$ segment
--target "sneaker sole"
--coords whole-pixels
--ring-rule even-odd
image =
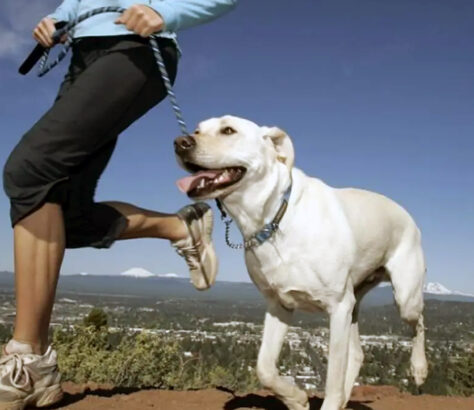
[[[58,402],[62,399],[64,394],[60,385],[54,385],[56,386],[51,386],[45,389],[35,401],[36,407],[46,407]]]
[[[29,406],[35,406],[40,408],[50,406],[62,400],[63,396],[63,392],[60,385],[54,385],[46,388],[40,389],[28,396],[23,399],[16,400],[11,402],[0,402],[0,410],[22,410]]]

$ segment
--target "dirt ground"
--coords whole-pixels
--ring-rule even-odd
[[[88,410],[92,409],[97,410],[111,409],[124,410],[139,410],[143,409],[164,410],[232,410],[236,409],[285,410],[285,406],[268,392],[262,391],[249,394],[239,394],[217,389],[196,391],[179,391],[120,389],[112,386],[91,384],[81,386],[68,383],[64,383],[65,396],[60,405],[52,407],[52,409]],[[448,397],[425,395],[414,396],[399,392],[396,388],[389,386],[361,386],[355,388],[348,408],[355,410],[474,410],[474,398]],[[321,409],[322,400],[320,396],[311,397],[311,410]]]

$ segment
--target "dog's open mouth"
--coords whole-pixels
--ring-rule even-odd
[[[194,174],[183,178],[177,181],[178,188],[190,197],[200,197],[208,195],[217,190],[231,186],[241,180],[247,170],[243,167],[238,166],[234,167],[228,167],[220,169],[206,169],[198,165],[187,162],[183,164],[189,172],[194,172]]]

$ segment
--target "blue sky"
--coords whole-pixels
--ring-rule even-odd
[[[235,11],[215,22],[179,33],[184,54],[180,64],[176,90],[190,128],[203,119],[230,113],[249,118],[261,124],[281,126],[292,136],[296,150],[296,166],[334,186],[355,186],[380,192],[401,203],[414,217],[422,231],[430,281],[439,281],[451,288],[474,292],[474,55],[471,42],[474,36],[474,3],[469,0],[440,0],[356,1],[275,0],[271,1],[241,1]],[[188,202],[175,186],[175,180],[184,175],[174,161],[172,142],[179,132],[169,105],[166,100],[123,133],[110,165],[101,179],[97,195],[97,200],[116,199],[171,213]],[[16,73],[19,63],[33,45],[30,33],[36,22],[59,3],[54,0],[2,0],[0,18],[0,136],[0,163],[4,163],[10,151],[21,136],[50,106],[66,68],[65,62],[42,80],[31,74],[25,78]],[[167,242],[151,239],[118,242],[109,250],[80,249],[67,251],[62,273],[114,274],[139,265],[155,273],[175,272],[186,275],[184,263],[170,248]],[[221,263],[219,278],[223,280],[246,281],[248,277],[241,252],[225,248],[223,237],[223,225],[216,219],[215,239]],[[3,194],[0,198],[0,270],[13,268],[12,244],[7,199]],[[234,240],[240,239],[239,231],[233,231]]]

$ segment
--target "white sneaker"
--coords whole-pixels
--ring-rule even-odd
[[[213,219],[212,210],[205,202],[200,202],[183,207],[177,214],[180,219],[185,223],[188,230],[188,237],[178,241],[171,242],[172,246],[175,247],[178,254],[184,257],[189,267],[192,282],[195,287],[200,290],[207,289],[213,285],[216,279],[218,264],[217,258],[212,241]]]
[[[43,407],[51,405],[61,400],[63,395],[60,383],[61,376],[57,368],[56,352],[49,346],[46,352],[42,355],[34,354],[30,345],[16,341],[12,339],[8,343],[3,350],[3,355],[0,359],[0,410],[22,410],[29,405],[39,407]]]

